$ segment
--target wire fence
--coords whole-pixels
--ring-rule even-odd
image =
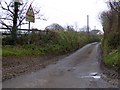
[[[32,29],[28,30],[30,29],[21,29],[19,27],[16,33],[17,35],[28,34],[29,32],[32,33],[30,32],[41,33],[46,33],[46,31],[44,30]],[[3,35],[11,35],[11,33],[10,29],[6,28],[0,28],[0,34]]]

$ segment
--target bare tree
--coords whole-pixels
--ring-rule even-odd
[[[16,43],[17,35],[17,31],[19,26],[27,24],[29,24],[25,22],[26,17],[25,14],[26,16],[27,6],[27,2],[25,3],[14,2],[10,2],[4,1],[5,2],[0,2],[0,7],[1,13],[0,18],[1,16],[0,23],[4,28],[5,28],[9,29],[11,32],[12,37],[13,41],[13,45],[14,44]],[[35,15],[36,15],[38,16],[35,18],[39,19],[43,19],[41,17],[44,15],[40,14],[40,10],[35,9],[34,11]]]
[[[45,28],[47,30],[59,30],[64,31],[64,28],[60,25],[56,23],[54,23],[50,25]]]
[[[67,25],[67,31],[75,31],[74,27],[72,26],[74,25]]]
[[[111,2],[110,0],[108,4],[110,8],[110,9],[115,11],[118,17],[118,27],[117,32],[119,32],[120,33],[119,29],[120,31],[120,1],[116,2]]]
[[[120,2],[108,2],[109,8],[111,8],[107,11],[102,12],[100,19],[101,19],[104,32],[104,39],[102,40],[106,41],[110,41],[108,42],[111,46],[117,47],[117,45],[120,45],[119,41],[120,39]],[[111,43],[115,43],[112,45],[111,44]]]
[[[75,31],[78,31],[79,27],[78,28],[78,23],[76,21],[74,24]]]
[[[116,11],[119,15],[120,11],[120,1],[116,2],[114,0],[114,2],[109,0],[108,7],[109,5],[110,9]]]

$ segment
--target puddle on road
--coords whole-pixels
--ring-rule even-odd
[[[88,75],[92,76],[97,76],[99,74],[97,72],[93,72]]]
[[[89,78],[100,79],[102,77],[100,76],[83,76],[80,78]]]
[[[91,73],[87,76],[81,76],[81,78],[89,78],[100,79],[101,78],[100,74],[99,76],[97,72],[92,72],[94,73]]]

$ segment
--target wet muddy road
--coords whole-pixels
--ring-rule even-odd
[[[3,82],[3,88],[112,88],[116,87],[112,85],[103,79],[101,77],[102,73],[100,69],[99,59],[100,55],[99,51],[100,51],[99,43],[93,43],[85,46],[74,53],[63,59],[58,61],[59,62],[49,65],[45,68],[36,72],[35,72],[28,74],[22,75],[12,79],[7,80]]]

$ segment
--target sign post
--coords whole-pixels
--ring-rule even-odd
[[[26,16],[26,21],[28,21],[29,22],[28,29],[29,27],[28,34],[28,44],[30,44],[30,22],[33,22],[34,24],[35,20],[35,17],[33,9],[31,3],[27,11]]]
[[[28,44],[30,44],[30,21],[27,22],[29,22],[28,29]]]

